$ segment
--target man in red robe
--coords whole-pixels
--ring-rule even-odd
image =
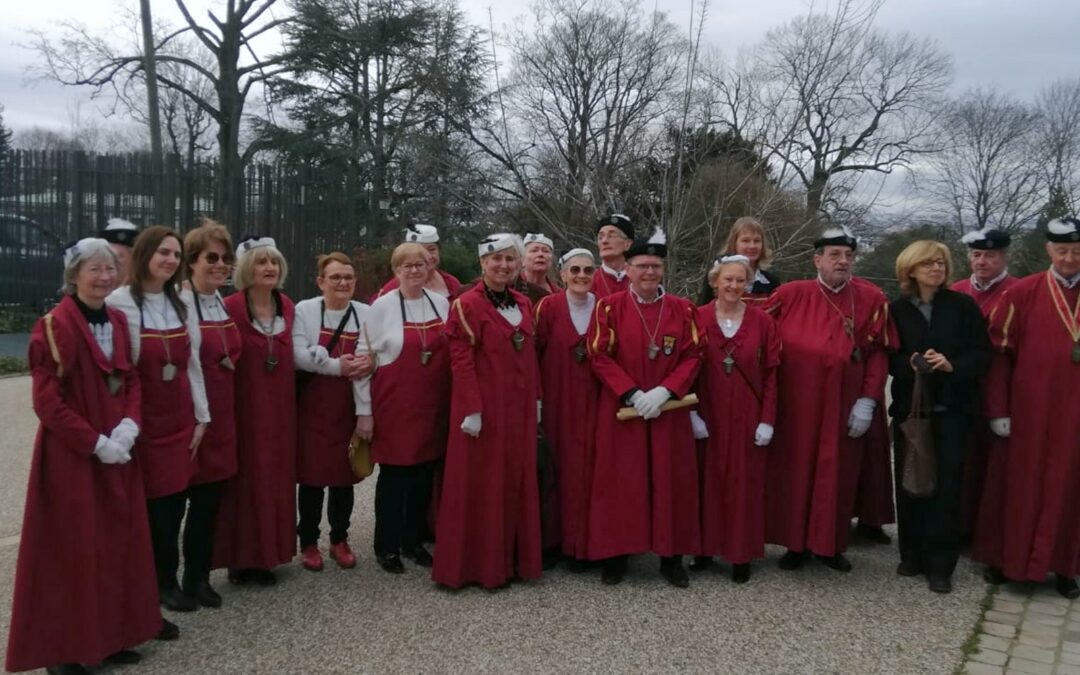
[[[812,553],[833,570],[848,572],[852,565],[843,554],[847,547],[863,458],[868,451],[866,435],[883,400],[888,365],[885,350],[891,344],[887,300],[879,288],[851,276],[857,242],[847,229],[831,228],[815,244],[814,264],[818,272],[818,279],[783,284],[764,305],[777,321],[783,345],[779,377],[779,410],[784,411],[778,423],[774,451],[770,453],[766,493],[766,540],[789,548],[779,561],[782,569],[800,568]]]
[[[602,385],[598,404],[595,457],[589,503],[587,556],[604,560],[602,582],[617,585],[625,574],[628,555],[651,551],[661,556],[661,574],[673,585],[684,588],[690,585],[681,555],[698,553],[700,546],[698,475],[696,452],[688,407],[662,412],[663,403],[687,396],[700,368],[701,346],[695,308],[688,300],[665,293],[661,285],[666,247],[660,231],[647,241],[636,242],[628,252],[630,289],[598,300],[587,338],[591,367]],[[615,415],[623,406],[631,406],[638,416],[621,422]]]
[[[987,320],[999,303],[1005,291],[1019,280],[1008,273],[1008,247],[1012,240],[1008,233],[1000,230],[986,228],[963,235],[962,240],[969,248],[969,261],[972,272],[970,278],[960,280],[952,285],[952,289],[974,297]],[[974,532],[984,488],[989,478],[996,488],[1000,481],[999,473],[1004,465],[996,465],[991,479],[988,473],[988,462],[991,457],[1004,453],[1005,442],[990,431],[988,421],[984,419],[979,424],[965,461],[964,480],[962,491],[962,525],[966,533]],[[996,489],[989,498],[996,503],[1001,499]],[[1000,526],[995,523],[990,529],[997,530]]]
[[[1080,572],[1080,502],[1074,493],[1080,482],[1080,220],[1070,217],[1049,222],[1046,249],[1052,265],[1047,271],[1022,278],[1006,291],[990,319],[991,342],[996,351],[988,377],[985,408],[993,432],[1008,441],[1003,460],[999,533],[984,532],[982,515],[972,557],[989,565],[987,579],[999,583],[1005,579],[1042,582],[1050,572],[1055,573],[1058,592],[1069,599],[1080,597],[1080,590],[1074,577]]]
[[[611,214],[597,221],[597,242],[602,264],[595,272],[593,290],[598,299],[627,289],[629,282],[627,274],[627,252],[633,242],[634,228],[629,218],[621,214]]]

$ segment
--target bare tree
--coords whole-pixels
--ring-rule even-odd
[[[976,89],[942,107],[938,122],[941,151],[931,162],[932,175],[927,181],[928,188],[959,234],[989,226],[1009,230],[1015,230],[1033,221],[1046,198],[1039,144],[1039,114],[1031,107],[990,89]]]
[[[256,53],[255,40],[284,23],[286,18],[273,18],[268,12],[278,0],[225,0],[224,12],[208,10],[206,20],[201,22],[192,15],[185,0],[174,0],[185,21],[184,25],[158,41],[154,49],[158,65],[171,64],[197,74],[211,85],[214,95],[208,97],[170,75],[163,66],[157,73],[158,83],[191,99],[217,124],[219,163],[217,216],[228,222],[240,223],[243,203],[243,168],[246,161],[258,148],[250,146],[241,153],[242,123],[246,102],[253,89],[280,72],[281,55],[261,56]],[[140,49],[118,49],[109,36],[94,35],[81,25],[66,22],[63,36],[56,41],[40,31],[32,32],[32,47],[40,56],[40,73],[65,84],[92,86],[97,91],[125,86],[126,81],[141,71],[145,62]],[[190,54],[172,50],[173,40],[190,33],[213,58],[216,67],[207,68]]]
[[[1053,83],[1041,91],[1037,98],[1036,107],[1042,117],[1040,148],[1045,184],[1059,191],[1070,211],[1075,214],[1080,207],[1080,78],[1061,80]]]
[[[769,32],[756,53],[756,78],[751,93],[758,100],[753,110],[769,113],[761,125],[770,156],[790,169],[805,193],[808,215],[827,214],[838,206],[830,190],[842,179],[867,173],[886,174],[910,164],[915,157],[932,149],[928,135],[935,105],[951,78],[951,59],[933,43],[904,34],[889,35],[873,27],[876,14],[884,0],[841,0],[831,14],[813,13],[795,19]]]

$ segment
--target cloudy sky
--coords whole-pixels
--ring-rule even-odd
[[[993,85],[1026,99],[1052,80],[1080,75],[1080,2],[1076,0],[889,0],[878,16],[878,27],[893,31],[907,31],[937,40],[955,58],[957,92],[976,85]],[[5,106],[4,120],[17,131],[36,125],[66,129],[77,103],[86,93],[52,84],[27,82],[26,70],[36,56],[19,44],[27,42],[26,29],[55,30],[57,21],[77,21],[100,30],[112,30],[125,41],[136,27],[116,24],[122,6],[137,6],[137,0],[2,0],[4,18],[0,25],[0,103]],[[757,41],[772,27],[811,8],[808,0],[709,0],[705,40],[730,55]],[[529,0],[459,0],[475,22],[487,28],[490,12],[497,34],[517,18],[529,15]],[[653,0],[655,6],[688,30],[693,4],[691,0]],[[174,0],[151,0],[155,12],[159,16],[179,23]],[[224,4],[224,0],[187,0],[196,15]],[[81,115],[95,114],[93,104],[83,104]],[[827,7],[826,0],[817,0],[816,8]]]

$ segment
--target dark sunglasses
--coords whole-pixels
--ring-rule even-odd
[[[207,252],[204,257],[207,263],[212,265],[216,264],[220,261],[227,265],[232,265],[235,260],[235,255],[227,253],[222,256],[215,252]]]
[[[583,266],[574,265],[567,268],[572,275],[577,275],[583,273],[587,275],[592,275],[595,271],[595,266]]]

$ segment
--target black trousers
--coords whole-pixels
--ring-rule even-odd
[[[157,581],[159,589],[177,588],[177,572],[179,564],[179,537],[186,504],[186,492],[180,492],[170,495],[149,499],[147,503],[149,524]]]
[[[298,520],[297,530],[301,548],[317,544],[320,534],[320,525],[322,518],[324,489],[329,492],[326,511],[330,529],[330,543],[335,544],[346,541],[348,537],[348,530],[354,506],[354,485],[325,487],[319,486],[298,485]]]
[[[183,541],[184,568],[182,588],[188,589],[199,583],[208,582],[211,568],[217,518],[224,481],[197,484],[189,486],[186,494],[188,505],[186,520],[184,524]]]
[[[937,463],[937,485],[933,494],[927,497],[912,497],[904,491],[901,483],[904,468],[903,445],[899,428],[895,428],[894,447],[898,450],[895,454],[895,473],[899,546],[902,561],[917,565],[928,576],[950,577],[955,569],[960,552],[962,533],[961,497],[967,440],[972,431],[973,418],[969,415],[945,411],[932,413],[931,424]]]
[[[376,517],[374,541],[374,550],[377,555],[392,555],[415,550],[421,543],[426,526],[427,510],[431,498],[436,461],[407,466],[380,464],[375,497],[375,513]]]

